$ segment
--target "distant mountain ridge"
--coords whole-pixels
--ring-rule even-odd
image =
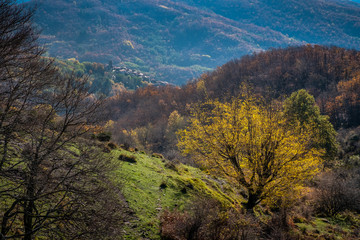
[[[360,5],[349,1],[331,0],[327,1],[321,0],[228,0],[224,1],[218,0],[211,1],[203,0],[54,0],[33,0],[26,4],[37,4],[38,10],[36,22],[43,31],[41,40],[47,44],[50,56],[65,58],[76,58],[82,61],[95,61],[105,63],[112,61],[114,65],[123,65],[143,71],[158,80],[164,80],[177,84],[182,84],[203,72],[243,55],[272,48],[285,47],[291,45],[315,44],[334,45],[349,48],[360,49]]]

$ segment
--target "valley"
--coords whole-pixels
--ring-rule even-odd
[[[156,240],[310,240],[357,240],[360,235],[360,2],[343,0],[278,0],[51,0],[0,0],[0,239],[43,240],[51,239]]]

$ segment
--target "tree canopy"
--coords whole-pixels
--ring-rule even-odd
[[[308,132],[312,135],[311,140],[314,148],[321,149],[325,149],[324,159],[329,161],[334,159],[337,155],[337,151],[336,132],[329,120],[328,116],[320,114],[319,107],[315,104],[315,100],[313,96],[309,94],[306,90],[302,89],[293,93],[292,93],[290,97],[285,100],[284,105],[284,113],[291,125],[301,124],[299,130],[303,131],[308,127]]]
[[[312,135],[307,131],[296,131],[300,126],[290,126],[283,112],[276,108],[262,106],[249,99],[244,100],[234,99],[230,102],[222,103],[218,101],[210,101],[193,108],[189,127],[179,133],[180,138],[178,145],[184,153],[192,155],[203,167],[209,171],[223,176],[245,188],[247,192],[245,206],[251,210],[262,201],[276,196],[281,197],[291,190],[300,188],[305,181],[311,178],[319,171],[322,161],[322,151],[311,146],[310,141]]]

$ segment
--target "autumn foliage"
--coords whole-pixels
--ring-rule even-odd
[[[244,100],[234,99],[230,102],[222,103],[218,101],[209,101],[193,109],[190,126],[180,133],[179,147],[187,154],[191,154],[207,171],[223,176],[245,188],[247,192],[245,206],[250,209],[266,199],[283,196],[301,187],[305,180],[312,178],[320,170],[322,151],[311,147],[310,142],[311,134],[305,129],[297,130],[295,125],[289,126],[287,120],[282,112],[275,108],[261,106],[250,99]]]
[[[335,99],[334,105],[329,105],[329,112],[333,114],[336,118],[338,122],[342,122],[343,127],[351,126],[355,126],[359,123],[360,119],[360,74],[347,81],[342,81],[337,84],[337,88],[339,95]]]
[[[346,83],[350,85],[355,83],[360,71],[360,53],[354,50],[348,50],[336,47],[308,46],[292,47],[285,49],[275,49],[246,56],[229,62],[209,73],[205,73],[197,80],[179,88],[170,86],[158,87],[151,86],[131,92],[122,92],[108,100],[109,113],[103,115],[118,123],[119,128],[129,130],[139,127],[144,127],[150,123],[155,125],[168,119],[170,113],[176,110],[182,115],[188,115],[188,106],[199,101],[204,101],[208,98],[230,101],[231,97],[239,95],[241,84],[245,82],[253,86],[255,93],[262,95],[268,99],[290,96],[294,92],[304,88],[311,94],[319,107],[320,113],[328,115],[330,121],[336,129],[343,127],[357,127],[360,123],[354,100],[349,105],[346,99],[350,96],[356,97],[356,88],[351,87],[345,88]]]

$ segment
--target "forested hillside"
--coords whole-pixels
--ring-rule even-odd
[[[115,66],[119,64],[148,73],[158,80],[163,80],[180,85],[210,69],[223,64],[233,58],[238,58],[243,55],[268,49],[293,45],[301,45],[306,43],[338,46],[357,49],[360,44],[360,9],[359,4],[348,1],[331,0],[327,1],[314,0],[298,1],[262,1],[240,0],[214,1],[183,0],[179,1],[161,0],[125,0],[87,1],[55,0],[51,1],[39,0],[31,0],[28,5],[38,4],[36,22],[42,30],[42,41],[47,44],[50,56],[66,59],[75,58],[81,62],[85,61],[107,63],[112,60]]]
[[[173,163],[181,162],[197,166],[213,176],[220,177],[240,189],[241,208],[220,207],[210,200],[203,200],[184,212],[177,209],[165,212],[161,219],[161,235],[169,240],[196,234],[195,239],[241,239],[238,234],[246,234],[245,240],[260,237],[267,239],[357,239],[359,205],[358,198],[360,121],[359,116],[359,81],[360,55],[358,51],[340,48],[308,45],[267,51],[231,61],[212,72],[204,74],[198,79],[182,87],[142,87],[134,92],[124,92],[109,99],[108,104],[109,113],[105,130],[112,133],[113,140],[130,149],[134,147],[152,152],[160,152]],[[256,215],[244,215],[244,209],[256,209]],[[236,222],[225,221],[230,217]],[[223,213],[225,218],[216,218]]]
[[[205,209],[214,202],[207,200],[184,212],[176,210],[165,212],[161,220],[162,236],[172,240],[193,234],[190,229],[195,228],[196,239],[233,239],[239,229],[251,239],[261,236],[265,239],[316,239],[320,238],[357,239],[359,205],[357,199],[359,195],[358,186],[359,173],[358,168],[360,148],[359,89],[360,55],[358,51],[340,48],[307,45],[307,46],[276,49],[247,56],[229,62],[212,72],[204,74],[198,79],[182,87],[158,87],[150,86],[138,89],[134,92],[123,92],[109,99],[107,109],[111,109],[106,118],[105,130],[112,133],[113,140],[128,148],[137,148],[152,152],[160,152],[172,162],[179,162],[199,166],[213,176],[221,177],[240,188],[243,207],[258,210],[259,217],[231,212],[230,208],[218,209],[213,212]],[[232,216],[236,224],[216,218],[213,214],[225,214],[226,218]],[[342,224],[343,228],[334,231],[334,224]],[[270,221],[264,219],[267,210],[272,217]],[[277,170],[276,166],[281,166],[287,170]],[[214,224],[217,228],[208,228],[209,224]],[[287,124],[292,127],[287,133]],[[224,229],[230,229],[227,236]]]
[[[132,92],[124,92],[109,99],[110,119],[115,121],[116,129],[115,135],[123,135],[118,129],[125,129],[129,131],[133,129],[146,129],[157,133],[153,135],[149,133],[147,140],[149,145],[154,144],[153,150],[158,151],[166,148],[166,124],[171,113],[175,111],[183,116],[188,115],[191,104],[208,99],[215,99],[230,100],[233,96],[241,96],[241,85],[245,83],[250,85],[255,93],[264,97],[269,101],[273,99],[282,99],[300,89],[307,89],[315,98],[322,113],[328,115],[332,123],[337,129],[344,128],[353,128],[360,125],[359,111],[359,94],[360,52],[336,47],[309,46],[272,50],[231,61],[211,72],[203,74],[199,79],[182,87],[148,87]],[[148,141],[152,137],[156,139]]]
[[[148,61],[156,65],[134,64],[130,58],[120,66],[114,66],[112,60],[105,63],[88,62],[66,57],[69,52],[57,50],[67,59],[52,58],[40,43],[45,38],[56,40],[51,43],[67,47],[71,54],[78,54],[77,44],[81,43],[83,53],[98,50],[100,56],[106,48],[102,41],[117,42],[108,35],[107,26],[122,25],[119,37],[122,46],[105,56],[121,51],[141,53],[145,60],[147,47],[136,42],[145,37],[141,23],[151,22],[153,34],[147,37],[159,36],[157,26],[164,21],[184,28],[166,32],[170,35],[180,32],[193,36],[195,46],[180,36],[175,52],[187,54],[207,43],[206,48],[221,55],[223,49],[236,52],[240,49],[227,48],[227,37],[237,41],[237,35],[225,34],[226,23],[243,24],[262,31],[260,35],[241,32],[257,39],[265,32],[279,34],[272,27],[286,30],[297,36],[303,34],[296,29],[304,23],[309,14],[308,2],[327,20],[325,12],[332,13],[333,21],[330,28],[349,30],[348,35],[339,34],[351,45],[356,39],[356,17],[349,17],[350,26],[336,28],[346,22],[339,19],[357,11],[357,4],[346,1],[288,1],[288,6],[282,1],[159,1],[121,0],[63,1],[57,0],[50,4],[40,1],[39,9],[45,14],[54,14],[45,31],[53,31],[51,35],[42,35],[34,24],[35,10],[14,0],[0,0],[0,240],[12,239],[31,240],[53,239],[204,240],[283,240],[338,239],[355,240],[360,238],[360,54],[358,50],[309,44],[261,51],[232,60],[181,86],[154,81],[153,77],[133,68],[139,67],[154,73],[158,59]],[[258,21],[259,28],[245,20],[254,21],[256,14],[245,12],[261,6],[265,11],[264,16],[276,22],[283,18],[282,10],[291,11],[290,6],[296,6],[301,12],[289,27]],[[75,39],[61,27],[69,28],[73,33],[84,28],[82,17],[95,23],[95,28],[88,28]],[[66,17],[65,11],[75,14],[71,24],[62,24],[58,19]],[[162,39],[168,46],[158,45],[152,56],[172,45],[167,39]],[[281,34],[279,38],[271,38],[268,43],[278,42],[289,37]],[[208,31],[202,31],[208,23],[219,27]],[[134,39],[123,40],[121,35],[131,33]],[[212,65],[216,60],[204,54],[197,56],[205,57]],[[46,11],[50,7],[56,9],[61,16]],[[123,13],[117,21],[114,9]],[[201,27],[188,32],[190,24]],[[320,18],[316,30],[323,32]],[[338,36],[329,34],[329,42]],[[215,43],[222,49],[211,49]],[[133,26],[128,33],[124,26]],[[57,41],[58,33],[65,38]],[[224,41],[216,42],[220,34]],[[237,13],[239,7],[247,11]],[[143,19],[140,23],[129,19]],[[115,18],[106,17],[110,12]],[[90,49],[91,41],[96,48]]]

